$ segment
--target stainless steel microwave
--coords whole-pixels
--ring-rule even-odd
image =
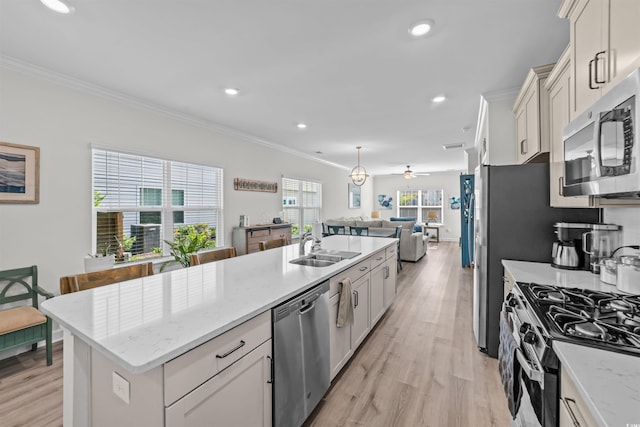
[[[563,166],[564,172],[563,195],[570,196],[594,195],[617,198],[640,198],[640,173],[638,164],[640,135],[639,131],[640,71],[640,67],[606,93],[588,109],[565,126],[563,134]]]

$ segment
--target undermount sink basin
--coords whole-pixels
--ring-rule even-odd
[[[321,267],[329,266],[334,264],[338,261],[332,261],[313,258],[309,258],[303,257],[290,261],[290,263],[300,265],[306,266]]]
[[[356,252],[344,251],[332,250],[322,249],[314,253],[317,255],[323,255],[339,257],[342,259],[350,259],[361,254],[361,252]]]
[[[357,252],[338,251],[324,250],[319,251],[290,261],[290,263],[299,265],[319,267],[323,267],[332,265],[344,259],[349,259],[361,254]]]

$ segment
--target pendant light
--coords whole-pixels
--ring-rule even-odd
[[[369,175],[367,173],[365,168],[360,165],[360,152],[361,146],[357,146],[356,149],[358,150],[357,155],[358,161],[357,166],[352,169],[350,176],[353,182],[357,186],[361,186],[365,183],[366,179]]]

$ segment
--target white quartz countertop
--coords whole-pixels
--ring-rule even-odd
[[[580,270],[568,270],[556,268],[547,263],[542,263],[508,260],[502,260],[503,266],[511,272],[516,281],[529,283],[530,282],[541,284],[580,288],[608,292],[619,292],[615,286],[599,281],[599,274],[594,274],[588,271]]]
[[[80,292],[63,295],[47,300],[41,304],[42,311],[54,319],[73,334],[100,351],[107,357],[132,373],[144,372],[160,365],[266,311],[361,261],[377,251],[396,244],[397,239],[348,236],[330,236],[322,240],[322,249],[361,252],[359,256],[325,267],[308,267],[288,263],[299,256],[298,244],[164,273]]]
[[[599,425],[612,427],[640,425],[640,357],[557,341],[553,341],[553,348],[560,361],[577,387],[583,399],[591,409],[592,414]]]
[[[552,346],[562,365],[569,373],[595,418],[601,425],[611,427],[640,425],[640,357],[554,340]],[[580,288],[620,293],[615,286],[600,282],[598,275],[585,271],[577,271],[557,269],[549,264],[507,260],[503,260],[502,264],[513,276],[516,281]]]

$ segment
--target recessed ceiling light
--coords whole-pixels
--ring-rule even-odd
[[[40,0],[42,4],[51,10],[63,14],[67,14],[73,12],[73,8],[60,0]]]
[[[429,33],[433,26],[434,22],[430,20],[424,20],[416,23],[411,26],[408,31],[412,36],[416,37],[420,37],[425,35]]]
[[[446,100],[446,97],[443,95],[439,95],[432,98],[432,102],[436,103],[440,103]]]
[[[239,94],[239,90],[235,88],[227,88],[223,91],[228,95],[234,96]]]
[[[308,126],[304,123],[297,123],[297,128],[302,129],[306,129],[307,127]]]

